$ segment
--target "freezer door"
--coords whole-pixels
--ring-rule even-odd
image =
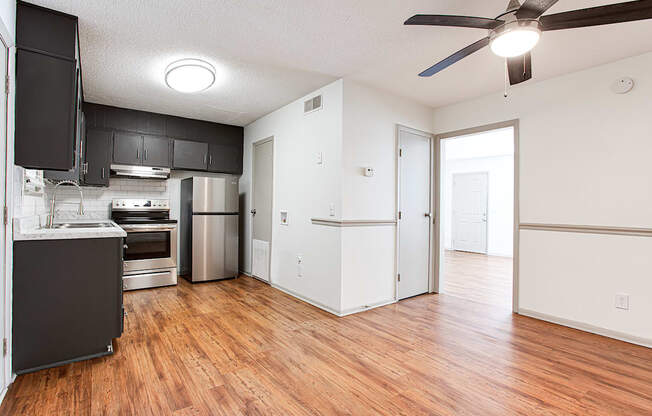
[[[238,215],[193,215],[192,230],[192,281],[196,282],[236,277],[238,272]]]
[[[239,196],[238,191],[238,177],[224,176],[226,177],[193,177],[193,212],[198,213],[237,213]]]

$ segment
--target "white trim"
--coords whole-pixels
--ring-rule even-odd
[[[523,308],[518,311],[519,314],[533,318],[579,330],[622,341],[650,348],[652,348],[652,339],[634,336],[624,333],[593,325],[554,316]]]
[[[342,317],[361,312],[370,310],[398,302],[394,299],[391,299],[375,303],[371,305],[366,305],[359,307],[350,308],[342,311],[338,311],[321,303],[299,294],[291,290],[277,284],[270,284],[273,288],[278,290],[299,300],[309,304],[312,306],[339,317]]]
[[[480,133],[488,131],[512,127],[514,136],[514,201],[513,250],[513,262],[512,273],[513,277],[512,284],[513,289],[512,298],[512,311],[519,314],[519,241],[520,219],[520,190],[519,186],[520,182],[520,151],[519,147],[520,137],[519,119],[514,119],[506,121],[449,132],[436,135],[435,140],[435,144],[437,157],[436,164],[437,162],[436,199],[436,203],[435,208],[437,212],[435,216],[435,246],[434,246],[436,262],[435,271],[435,292],[439,292],[441,256],[440,243],[441,245],[441,219],[439,213],[441,206],[441,188],[440,184],[441,180],[442,159],[441,144],[445,139]]]
[[[357,313],[371,310],[377,308],[397,303],[396,299],[389,299],[387,300],[381,301],[370,305],[366,305],[359,307],[350,308],[342,311],[337,315],[342,317]]]
[[[318,218],[311,218],[312,224],[317,225],[336,227],[358,227],[381,226],[395,226],[397,222],[393,219],[383,220],[374,220],[370,219],[356,220],[338,220]]]
[[[291,296],[295,298],[327,312],[340,317],[340,313],[334,309],[322,304],[307,297],[301,295],[295,292],[284,287],[274,283],[269,283],[272,287]]]
[[[548,231],[557,232],[578,233],[612,235],[652,237],[652,228],[619,227],[613,226],[600,226],[580,225],[558,224],[526,223],[520,223],[520,230]]]
[[[270,282],[266,281],[265,280],[251,274],[251,273],[240,270],[239,273],[239,275],[243,275],[247,277],[252,278],[265,284],[270,285]]]

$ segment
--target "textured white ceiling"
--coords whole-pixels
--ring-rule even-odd
[[[507,6],[507,0],[327,0],[31,0],[36,3],[79,16],[85,93],[88,101],[240,125],[244,125],[340,77],[348,77],[436,107],[499,91],[503,88],[504,63],[486,48],[431,78],[418,78],[419,72],[453,52],[485,36],[487,31],[476,29],[402,26],[403,21],[415,13],[457,14],[495,17]],[[533,54],[534,78],[532,82],[652,50],[652,20],[639,22],[545,33]],[[221,83],[204,92],[192,95],[180,94],[165,87],[162,72],[170,62],[184,57],[202,58],[214,64],[222,74]],[[600,0],[561,0],[548,13],[619,2]]]

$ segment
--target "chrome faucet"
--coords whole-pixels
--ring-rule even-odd
[[[55,216],[56,193],[59,186],[65,184],[75,186],[79,191],[80,196],[80,200],[78,212],[79,215],[84,215],[83,195],[81,187],[77,183],[70,181],[61,181],[55,185],[51,204],[51,208],[50,213],[47,219],[46,228],[52,228],[54,224]]]

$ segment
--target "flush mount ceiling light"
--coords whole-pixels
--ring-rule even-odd
[[[182,59],[169,64],[165,71],[165,81],[168,87],[183,93],[193,93],[205,90],[214,84],[215,80],[215,68],[207,62],[197,59]]]
[[[520,56],[532,50],[538,42],[541,34],[540,23],[535,20],[528,20],[526,21],[516,21],[510,22],[498,29],[491,32],[490,39],[491,37],[490,45],[493,52],[500,57],[509,58]]]

